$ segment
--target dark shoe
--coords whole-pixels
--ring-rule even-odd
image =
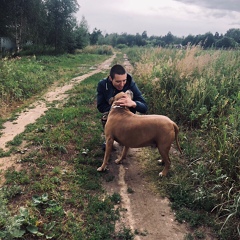
[[[105,141],[102,145],[102,150],[105,151],[106,149],[106,143]]]

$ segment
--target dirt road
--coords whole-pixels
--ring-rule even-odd
[[[119,228],[123,225],[132,229],[132,231],[138,233],[134,239],[139,240],[179,240],[183,239],[187,232],[185,225],[177,223],[174,219],[174,214],[170,209],[168,199],[164,199],[150,191],[149,185],[143,175],[139,164],[136,157],[139,155],[140,149],[131,149],[128,155],[128,159],[124,163],[120,165],[110,162],[109,167],[109,172],[115,177],[112,182],[104,182],[104,187],[109,194],[116,193],[120,193],[122,199],[121,204],[121,209],[125,209],[125,211],[121,211],[121,218],[116,227]],[[0,138],[0,148],[7,150],[6,145],[7,142],[12,140],[17,135],[24,131],[26,125],[33,123],[47,111],[47,105],[56,100],[63,100],[68,98],[66,91],[70,89],[76,84],[80,82],[86,78],[99,72],[103,69],[109,69],[112,61],[115,56],[104,62],[94,70],[89,73],[73,79],[69,84],[49,91],[43,98],[44,100],[32,104],[26,111],[22,112],[14,122],[6,122]],[[0,170],[4,170],[15,164],[16,159],[14,155],[6,158],[0,158]],[[125,59],[125,66],[128,71],[131,72],[132,68],[126,57]],[[120,147],[117,147],[117,151],[112,154],[115,155],[119,153]],[[129,194],[129,189],[134,190]]]

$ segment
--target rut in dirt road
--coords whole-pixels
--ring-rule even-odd
[[[171,209],[169,200],[154,193],[150,189],[150,183],[147,182],[138,160],[143,154],[143,150],[140,148],[130,149],[126,159],[123,163],[119,165],[115,164],[114,160],[117,159],[121,152],[122,148],[115,142],[116,151],[112,152],[108,168],[107,176],[114,179],[110,181],[103,182],[104,187],[108,194],[119,193],[121,197],[120,208],[120,219],[116,225],[116,230],[122,229],[125,227],[131,229],[131,233],[136,233],[133,240],[183,240],[185,236],[188,232],[186,226],[175,221],[175,216]],[[124,66],[129,74],[134,70],[128,59],[126,55],[124,57]]]
[[[94,70],[89,73],[83,75],[72,79],[70,83],[61,87],[58,87],[52,91],[49,92],[43,96],[44,100],[36,102],[30,105],[27,111],[22,112],[14,122],[7,121],[3,125],[4,129],[1,132],[2,134],[0,138],[0,148],[7,150],[6,143],[14,139],[14,137],[23,132],[24,132],[26,125],[33,123],[48,110],[47,104],[51,103],[54,101],[60,101],[65,99],[69,96],[65,93],[69,90],[72,89],[74,85],[79,83],[88,77],[100,72],[105,69],[109,69],[112,62],[116,55],[113,55],[112,57],[105,61],[101,64]]]
[[[66,92],[85,79],[104,70],[109,69],[112,62],[115,57],[115,53],[113,56],[102,63],[89,73],[83,75],[72,79],[70,83],[52,90],[47,93],[43,96],[43,100],[32,103],[28,108],[28,109],[19,114],[18,118],[14,122],[8,121],[3,124],[4,129],[1,130],[0,143],[0,149],[7,151],[6,143],[13,140],[18,134],[24,132],[25,128],[28,124],[34,123],[38,118],[45,114],[48,109],[47,105],[55,101],[61,101],[68,98],[68,94]],[[20,164],[16,164],[18,157],[18,155],[14,154],[9,157],[0,158],[0,170],[6,171],[9,167],[13,166],[17,169],[21,168]],[[2,178],[0,184],[3,184],[4,180]]]
[[[174,214],[170,208],[168,199],[164,199],[154,193],[150,190],[149,185],[145,178],[137,158],[141,155],[141,149],[130,149],[130,151],[125,162],[121,165],[116,165],[115,163],[110,161],[108,174],[115,176],[112,182],[104,182],[104,187],[107,193],[108,194],[119,193],[121,197],[121,201],[120,205],[121,209],[121,216],[116,226],[116,230],[118,230],[124,226],[130,228],[133,233],[137,232],[134,239],[137,240],[179,240],[183,239],[187,232],[186,226],[178,223],[174,220]],[[104,70],[110,69],[110,65],[115,57],[114,55],[103,63],[96,69],[85,75],[72,79],[70,83],[62,87],[58,87],[54,90],[49,92],[43,96],[43,100],[33,103],[26,111],[22,112],[14,122],[6,122],[0,138],[0,148],[7,150],[6,143],[12,140],[17,135],[23,132],[28,124],[33,123],[48,110],[47,105],[55,101],[60,101],[67,99],[68,95],[65,93],[86,78],[91,76]],[[0,158],[0,170],[5,170],[16,162],[16,156]],[[124,57],[124,65],[127,71],[131,73],[133,69],[127,58],[126,54]],[[117,151],[112,154],[113,159],[119,152],[121,147],[117,147]],[[128,193],[130,188],[133,193]]]

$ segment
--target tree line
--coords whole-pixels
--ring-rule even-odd
[[[77,49],[82,49],[89,45],[112,45],[113,47],[150,46],[173,47],[183,47],[187,45],[200,45],[204,48],[208,48],[212,47],[219,48],[234,49],[240,47],[240,29],[229,29],[224,35],[217,32],[213,34],[210,32],[200,35],[189,35],[185,37],[179,37],[175,36],[170,32],[163,36],[148,36],[146,30],[142,34],[114,33],[104,35],[101,30],[95,28],[90,34],[87,21],[84,16],[79,23],[74,15],[79,11],[80,7],[76,0],[2,0],[0,11],[0,37],[8,37],[14,40],[17,50],[26,49],[32,49],[33,51],[42,50],[52,50],[56,53],[65,52],[73,52]]]

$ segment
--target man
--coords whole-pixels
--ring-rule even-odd
[[[107,115],[110,110],[111,106],[108,101],[118,93],[124,91],[131,90],[133,94],[133,99],[131,99],[126,96],[121,99],[116,103],[120,106],[125,106],[130,108],[133,113],[139,112],[140,113],[147,113],[147,105],[143,97],[141,92],[138,88],[131,75],[127,73],[125,69],[122,65],[117,64],[112,67],[110,71],[110,75],[106,78],[101,80],[98,84],[97,89],[97,108],[99,112],[103,113],[102,122],[104,128],[107,119]],[[104,150],[104,144],[103,147]]]

